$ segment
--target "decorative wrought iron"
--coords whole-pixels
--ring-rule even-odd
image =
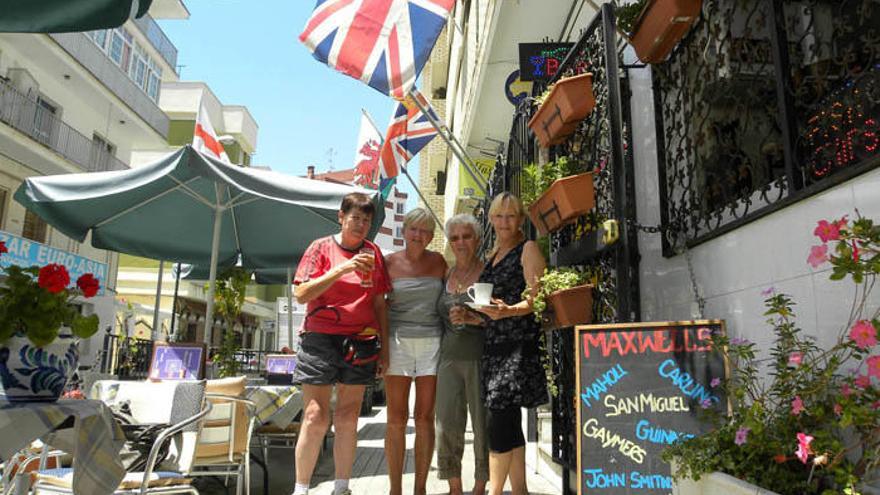
[[[663,238],[667,256],[684,243],[694,243],[709,239],[785,204],[880,165],[880,4],[872,0],[825,1],[819,0],[704,0],[701,18],[666,63],[653,66],[661,186],[663,223],[676,235]]]

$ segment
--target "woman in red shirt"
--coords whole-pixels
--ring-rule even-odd
[[[388,365],[387,348],[383,345],[381,351],[377,350],[376,335],[382,343],[386,342],[387,330],[385,294],[392,290],[381,250],[366,238],[371,226],[375,206],[366,194],[352,193],[344,198],[338,216],[341,226],[340,233],[317,240],[310,245],[299,264],[294,280],[296,300],[307,307],[294,381],[303,384],[304,414],[296,449],[296,484],[294,495],[306,494],[330,419],[329,414],[332,389],[336,385],[336,403],[333,421],[335,431],[334,456],[336,476],[334,495],[349,494],[348,485],[357,442],[357,421],[365,388]]]

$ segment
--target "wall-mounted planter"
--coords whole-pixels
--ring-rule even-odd
[[[534,133],[542,147],[547,147],[561,143],[576,130],[578,122],[584,119],[594,109],[596,101],[592,89],[592,73],[587,73],[580,75],[561,79],[554,86],[547,98],[529,122],[529,127]]]
[[[595,203],[593,176],[591,172],[585,173],[558,179],[528,208],[530,219],[542,236],[559,229],[563,226],[572,222],[578,217],[585,214],[591,210]]]
[[[649,0],[635,22],[631,42],[640,60],[647,63],[659,63],[664,61],[696,20],[701,12],[702,0]]]
[[[547,297],[548,306],[552,307],[554,311],[555,321],[555,327],[559,328],[591,323],[592,317],[592,285],[588,284],[554,292]]]

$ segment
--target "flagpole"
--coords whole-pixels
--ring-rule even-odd
[[[467,152],[460,144],[455,136],[450,132],[446,126],[435,119],[424,105],[423,105],[411,90],[410,95],[417,106],[444,140],[458,159],[462,162],[466,171],[475,182],[476,185],[484,195],[488,196],[488,181],[473,164]]]
[[[419,188],[418,186],[408,172],[407,168],[404,166],[400,166],[402,171],[412,185],[427,209],[437,223],[437,224],[442,226],[443,223],[435,212],[431,207]],[[375,123],[366,110],[362,108],[362,112],[377,133],[380,137],[380,146],[384,144],[384,138],[378,129]],[[444,236],[445,238],[445,229],[440,228]]]

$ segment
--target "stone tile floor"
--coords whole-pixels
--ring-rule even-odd
[[[377,495],[388,493],[389,487],[384,456],[384,428],[386,416],[385,407],[375,407],[372,416],[361,417],[359,423],[359,442],[350,487],[354,495],[368,494]],[[263,491],[263,472],[256,464],[252,464],[251,495],[287,495],[291,493],[294,485],[293,450],[272,449],[269,455],[269,490]],[[309,495],[331,495],[333,487],[332,439],[330,439],[319,461]],[[407,453],[404,478],[404,493],[411,493],[414,479],[414,461],[412,449],[415,433],[413,420],[411,418],[407,433]],[[466,446],[463,461],[463,481],[466,491],[473,487],[473,472],[472,433],[468,431],[466,437]],[[196,483],[202,494],[235,494],[234,481],[230,481],[228,490],[217,479],[199,479]],[[530,472],[528,480],[530,494],[536,495],[550,495],[559,492],[548,481],[538,474]],[[436,477],[436,455],[428,479],[428,495],[444,494],[448,492],[448,484]]]

